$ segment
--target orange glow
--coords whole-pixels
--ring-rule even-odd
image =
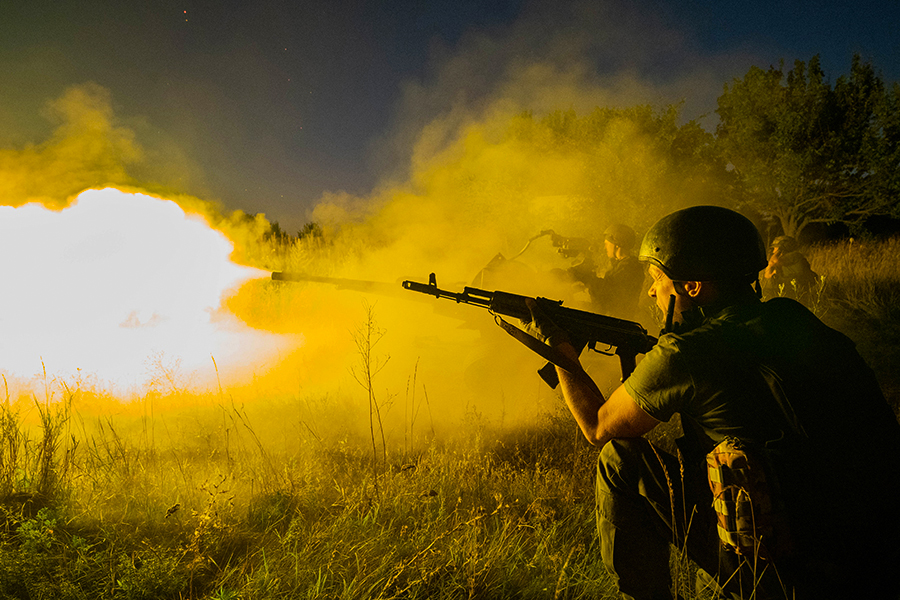
[[[41,374],[44,364],[49,376],[92,378],[119,391],[139,389],[151,384],[161,368],[177,376],[184,387],[214,383],[216,364],[223,375],[256,368],[299,339],[251,330],[220,306],[225,297],[249,279],[269,276],[267,272],[234,264],[229,258],[234,246],[222,233],[211,228],[201,215],[186,214],[175,202],[109,188],[82,192],[70,207],[56,213],[34,203],[15,208],[0,205],[0,341],[0,374],[27,379]]]

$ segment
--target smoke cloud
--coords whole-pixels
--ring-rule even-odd
[[[140,160],[142,153],[134,139],[133,132],[115,123],[108,91],[96,85],[87,84],[69,89],[63,96],[47,104],[45,114],[50,121],[56,124],[56,129],[48,141],[15,149],[0,149],[0,196],[4,205],[19,206],[29,202],[38,202],[50,208],[64,208],[76,194],[87,188],[108,185],[127,185],[133,183],[127,168]]]
[[[533,3],[519,21],[508,27],[468,34],[453,48],[435,46],[429,73],[405,86],[391,130],[372,149],[384,181],[366,198],[337,193],[325,194],[308,216],[324,228],[332,263],[315,263],[302,243],[286,263],[286,268],[339,277],[395,284],[407,278],[424,282],[434,272],[441,287],[457,291],[468,285],[566,300],[567,305],[582,306],[587,296],[549,276],[571,266],[539,232],[550,230],[599,242],[608,225],[624,221],[641,235],[659,216],[688,204],[722,202],[712,191],[668,176],[676,170],[659,146],[628,117],[613,118],[587,159],[583,149],[540,144],[541,120],[559,110],[559,119],[588,117],[596,109],[629,109],[640,106],[657,115],[674,114],[677,126],[693,119],[708,123],[723,83],[746,70],[746,55],[701,56],[686,37],[662,17],[625,3]],[[352,341],[353,327],[365,319],[362,303],[368,301],[385,333],[379,347],[392,358],[379,375],[384,395],[407,393],[412,378],[428,389],[431,407],[451,421],[474,411],[488,419],[511,422],[558,405],[558,399],[533,373],[543,362],[500,332],[487,313],[472,307],[441,306],[441,301],[404,292],[381,299],[321,283],[296,284],[277,324],[266,317],[266,327],[297,327],[314,320],[322,329],[306,335],[311,348],[321,339],[344,338],[343,350],[327,357],[335,375],[349,372],[358,356]],[[586,359],[604,389],[618,385],[617,361],[599,356]],[[639,319],[649,331],[659,327],[645,302]]]
[[[518,20],[510,26],[489,31],[471,31],[453,49],[438,45],[433,48],[431,68],[423,78],[406,83],[389,132],[372,151],[382,173],[401,168],[403,181],[422,163],[450,143],[470,123],[482,123],[527,110],[539,115],[558,109],[572,109],[582,114],[598,106],[620,108],[643,104],[659,106],[683,103],[684,119],[701,119],[709,126],[714,126],[715,103],[724,83],[742,75],[752,62],[749,53],[739,50],[716,54],[702,53],[675,18],[661,5],[609,1],[603,2],[531,2]]]
[[[453,48],[435,46],[430,72],[405,86],[390,131],[374,147],[384,179],[368,196],[326,193],[306,216],[321,228],[321,235],[310,235],[289,245],[271,244],[266,216],[225,211],[217,202],[178,192],[184,182],[203,180],[189,163],[176,168],[172,158],[185,152],[160,153],[160,140],[152,139],[149,151],[140,144],[141,123],[126,124],[116,117],[109,91],[92,84],[75,87],[48,105],[47,114],[58,126],[46,142],[0,151],[0,202],[14,207],[33,201],[61,210],[84,188],[107,186],[148,191],[201,215],[236,245],[234,259],[254,267],[380,284],[377,293],[356,291],[338,283],[278,283],[262,279],[246,284],[224,303],[244,322],[260,330],[286,336],[302,334],[303,343],[284,351],[276,363],[229,387],[234,398],[284,405],[317,432],[363,430],[373,394],[392,436],[435,430],[473,417],[510,424],[558,406],[558,398],[534,374],[543,362],[501,332],[487,312],[401,290],[402,279],[424,281],[435,272],[441,287],[456,290],[468,285],[565,300],[568,306],[586,302],[586,294],[549,276],[571,266],[539,233],[548,230],[598,241],[607,225],[625,221],[642,234],[648,224],[681,202],[708,200],[700,189],[675,192],[666,178],[665,156],[628,118],[613,119],[588,162],[582,150],[537,143],[542,119],[557,110],[582,118],[598,108],[623,109],[646,104],[661,115],[673,104],[680,107],[679,122],[703,116],[738,56],[700,59],[676,30],[626,4],[568,3],[561,7],[535,3],[515,25],[493,31],[469,33]],[[587,361],[605,390],[619,382],[616,360],[598,356]],[[648,330],[655,326],[648,311],[641,318]]]

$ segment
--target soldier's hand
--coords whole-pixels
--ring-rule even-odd
[[[526,303],[531,315],[531,321],[522,321],[523,328],[531,335],[536,338],[553,347],[557,346],[563,343],[572,343],[572,339],[568,332],[556,324],[546,313],[533,298],[527,298]]]

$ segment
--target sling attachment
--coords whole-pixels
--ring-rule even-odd
[[[577,378],[602,399],[603,395],[596,384],[584,370],[581,364],[564,355],[560,351],[529,334],[520,328],[506,321],[498,315],[494,315],[495,321],[501,328],[528,348],[549,362],[539,370],[540,377],[553,389],[559,384],[556,372],[551,365],[556,365]]]

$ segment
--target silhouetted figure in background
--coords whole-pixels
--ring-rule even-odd
[[[764,274],[767,296],[781,296],[793,298],[805,303],[809,300],[810,296],[819,280],[819,276],[812,270],[809,262],[799,250],[799,245],[793,237],[787,236],[779,236],[771,244],[772,250]]]
[[[581,263],[567,270],[570,276],[585,286],[590,296],[592,307],[596,312],[619,318],[630,320],[635,319],[644,279],[644,270],[640,262],[632,253],[636,238],[635,232],[629,226],[622,224],[613,224],[604,232],[604,250],[610,266],[601,277],[596,274],[597,267],[592,257],[588,257]]]

